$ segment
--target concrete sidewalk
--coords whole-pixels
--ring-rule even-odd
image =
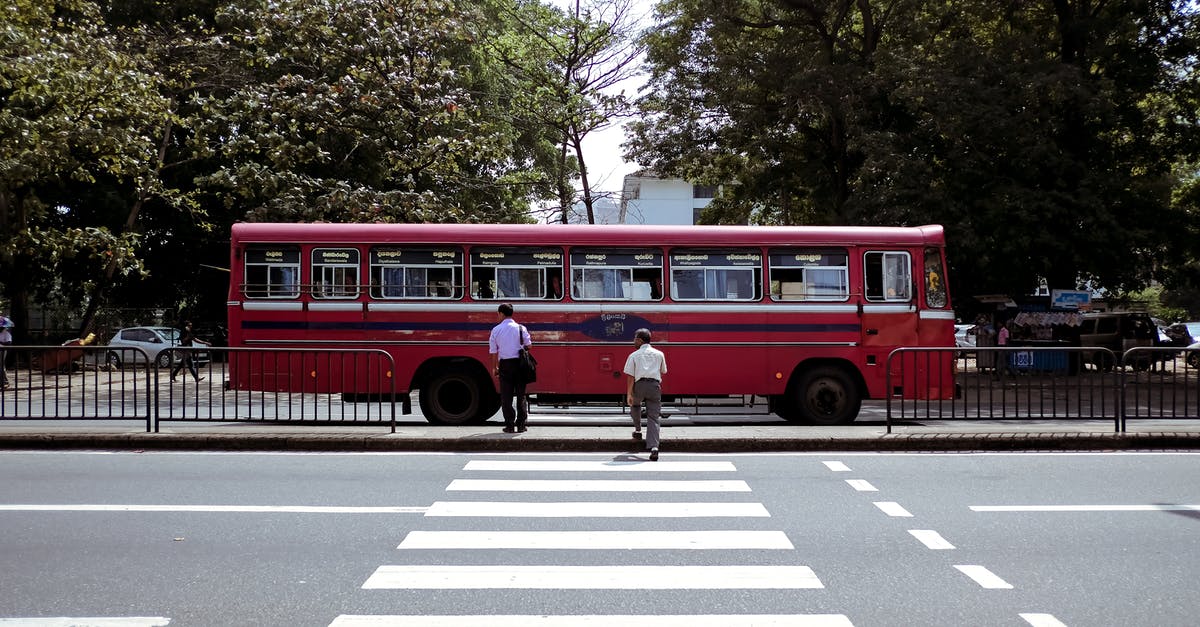
[[[144,423],[24,421],[18,424],[0,422],[0,449],[17,449],[290,451],[603,452],[640,452],[642,443],[631,440],[631,431],[618,413],[602,423],[556,418],[531,418],[529,432],[517,434],[502,433],[498,422],[467,426],[437,426],[408,422],[398,425],[394,434],[387,425],[333,426],[316,424],[163,422],[158,433],[146,433]],[[873,422],[834,427],[805,426],[781,422],[702,423],[678,418],[664,421],[662,453],[681,452],[904,451],[1020,451],[1143,450],[1200,449],[1200,421],[1131,421],[1126,433],[1115,433],[1112,422],[941,421],[895,425],[889,435],[883,423]]]

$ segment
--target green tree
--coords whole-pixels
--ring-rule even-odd
[[[520,155],[519,135],[506,121],[511,115],[494,115],[499,105],[487,87],[489,64],[481,57],[470,25],[483,14],[445,0],[247,1],[232,2],[219,12],[218,21],[256,80],[226,93],[200,96],[194,145],[199,155],[219,161],[222,166],[199,180],[206,189],[223,194],[253,220],[310,221],[515,221],[523,218],[535,189],[528,181],[529,160]]]
[[[633,155],[658,170],[702,183],[724,183],[726,192],[705,215],[708,220],[775,223],[914,224],[940,221],[949,228],[956,293],[1026,292],[1044,279],[1056,287],[1072,287],[1079,277],[1114,289],[1138,287],[1163,268],[1177,263],[1193,218],[1171,195],[1179,181],[1175,164],[1194,160],[1197,149],[1196,8],[1183,0],[1047,0],[1020,3],[841,0],[809,1],[668,0],[659,6],[664,24],[648,38],[652,79],[641,122],[634,127]]]
[[[513,90],[518,97],[521,124],[538,130],[553,140],[558,153],[552,161],[543,165],[552,176],[560,221],[565,223],[577,200],[582,202],[588,223],[595,223],[594,205],[598,196],[588,169],[583,143],[588,135],[606,128],[630,115],[633,105],[623,92],[613,92],[621,83],[639,71],[635,63],[643,51],[630,0],[596,0],[587,3],[578,0],[566,11],[534,1],[521,2],[504,14],[505,29],[486,43],[505,64]],[[577,177],[579,182],[578,194],[573,183]]]
[[[96,4],[80,0],[41,1],[11,0],[2,7],[7,19],[0,27],[0,275],[20,334],[27,329],[29,300],[50,301],[53,296],[77,302],[110,267],[115,274],[141,271],[135,251],[136,237],[119,229],[130,206],[142,199],[163,194],[158,176],[161,130],[171,117],[170,104],[157,90],[160,78],[150,66],[108,31]]]

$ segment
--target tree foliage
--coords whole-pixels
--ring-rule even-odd
[[[1177,0],[1045,0],[1030,2],[882,0],[668,0],[660,4],[661,26],[648,39],[652,79],[641,122],[634,126],[633,156],[662,172],[725,187],[706,215],[709,220],[799,224],[947,224],[958,293],[1026,292],[1044,279],[1055,287],[1074,287],[1078,278],[1114,288],[1135,288],[1196,252],[1191,245],[1196,204],[1171,197],[1181,183],[1176,166],[1197,154],[1196,8]]]

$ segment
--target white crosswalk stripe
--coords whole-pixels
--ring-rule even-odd
[[[605,461],[480,459],[467,461],[462,470],[473,476],[451,480],[447,493],[486,495],[546,493],[563,495],[546,501],[520,500],[436,501],[425,510],[426,518],[562,519],[718,518],[723,521],[719,529],[568,530],[528,528],[521,530],[412,530],[396,548],[415,558],[424,551],[452,551],[470,563],[471,552],[482,550],[480,563],[383,564],[361,584],[364,590],[471,590],[494,589],[553,590],[785,590],[820,589],[825,587],[811,568],[803,565],[719,564],[687,564],[682,553],[664,563],[617,565],[496,563],[496,551],[613,550],[695,551],[715,550],[790,551],[796,549],[784,531],[734,528],[729,522],[744,518],[769,519],[770,514],[760,502],[695,500],[722,493],[751,493],[750,485],[740,480],[642,479],[628,473],[736,473],[734,464],[724,461],[670,461],[653,463],[636,460]],[[847,616],[839,614],[662,614],[630,615],[620,613],[565,615],[341,615],[330,627],[477,626],[481,627],[607,625],[673,627],[737,627],[742,626],[853,627]],[[630,478],[539,479],[488,477],[484,473],[624,473]],[[607,493],[676,494],[668,501],[585,499],[582,494]]]
[[[0,619],[0,627],[162,627],[170,624],[170,619],[160,616],[49,616],[47,617],[28,617],[28,619]]]
[[[794,549],[793,545],[782,531],[754,531],[732,530],[704,531],[638,531],[411,531],[397,548],[402,549],[564,549],[587,550],[639,549]]]
[[[623,627],[854,627],[846,616],[835,614],[812,614],[808,615],[554,615],[414,616],[395,615],[381,616],[345,615],[337,617],[329,627],[561,627],[609,627],[616,625]]]
[[[662,461],[658,462],[638,461],[574,461],[552,460],[470,460],[465,467],[465,471],[492,471],[577,472],[651,472],[656,473],[679,472],[732,472],[736,470],[732,462],[686,461]]]
[[[743,481],[674,480],[670,481],[650,480],[502,480],[480,479],[455,479],[447,486],[447,491],[489,491],[562,492],[751,492],[750,487]]]
[[[425,512],[425,517],[534,517],[557,518],[567,517],[618,518],[644,517],[655,518],[717,517],[770,517],[767,511],[761,503],[659,502],[655,503],[603,502],[560,502],[436,501]]]
[[[517,565],[381,565],[363,585],[364,589],[674,589],[793,589],[824,588],[810,568],[803,566],[700,566],[644,565],[591,566]]]

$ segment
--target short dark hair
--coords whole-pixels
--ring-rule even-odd
[[[514,312],[512,305],[508,303],[504,303],[498,306],[497,312],[502,314],[506,317],[511,317]]]
[[[649,329],[645,328],[639,328],[635,333],[635,338],[640,339],[647,344],[651,343],[651,333]]]

